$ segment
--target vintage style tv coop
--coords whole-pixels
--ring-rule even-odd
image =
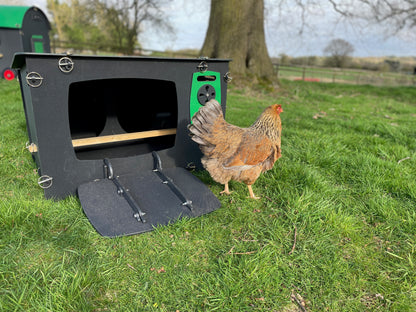
[[[225,113],[228,76],[228,60],[208,59],[173,59],[142,57],[110,57],[23,53],[15,56],[13,68],[17,69],[23,97],[29,140],[28,147],[39,169],[39,184],[44,190],[46,197],[59,199],[69,195],[78,194],[85,213],[98,232],[105,236],[115,236],[133,234],[150,230],[156,225],[165,224],[182,216],[198,216],[217,209],[221,204],[205,185],[186,169],[200,166],[201,153],[198,146],[189,137],[188,126],[194,113],[211,98],[218,99]]]
[[[1,77],[10,80],[15,79],[15,73],[11,67],[13,57],[16,52],[25,52],[50,53],[50,42],[49,38],[50,24],[45,14],[38,7],[12,6],[0,5],[0,71]]]

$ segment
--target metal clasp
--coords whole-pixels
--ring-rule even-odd
[[[208,66],[207,62],[203,61],[197,66],[197,67],[200,72],[206,72],[208,70]]]
[[[26,81],[28,85],[34,88],[40,87],[42,83],[44,78],[38,73],[36,72],[29,72],[26,76]]]
[[[27,150],[31,153],[35,153],[38,152],[38,148],[36,144],[34,143],[30,143],[29,145],[29,142],[26,142],[26,146],[25,146]]]
[[[230,72],[227,72],[224,76],[224,78],[223,76],[225,82],[228,83],[232,81],[232,76],[231,78]]]
[[[53,178],[47,175],[42,175],[42,176],[38,178],[38,185],[43,189],[47,189],[51,187],[53,182]]]
[[[73,70],[74,66],[74,63],[70,57],[65,56],[60,59],[59,58],[58,65],[59,69],[64,73],[69,73]]]

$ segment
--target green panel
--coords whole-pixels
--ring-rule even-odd
[[[198,92],[201,87],[205,85],[210,85],[214,88],[216,93],[214,98],[221,104],[221,87],[220,72],[207,71],[202,73],[201,72],[197,72],[193,74],[192,85],[190,99],[190,115],[191,123],[193,115],[200,109],[201,105],[198,100]],[[198,77],[202,77],[207,76],[215,77],[215,81],[198,81]]]
[[[38,42],[34,42],[34,52],[39,53],[44,53],[44,50],[43,41],[36,41]]]
[[[32,36],[33,48],[34,52],[38,53],[42,53],[44,52],[43,37],[42,35],[34,35]]]
[[[0,27],[9,28],[15,28],[20,29],[22,26],[24,16],[27,11],[30,7],[20,6],[10,6],[0,5]]]

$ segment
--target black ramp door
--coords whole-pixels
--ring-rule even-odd
[[[136,234],[152,230],[156,226],[165,225],[182,217],[196,217],[210,212],[220,207],[220,202],[208,188],[197,178],[185,169],[176,167],[163,169],[156,166],[155,170],[151,170],[138,173],[119,176],[115,176],[83,184],[78,187],[78,193],[84,212],[96,230],[103,236],[112,237]]]

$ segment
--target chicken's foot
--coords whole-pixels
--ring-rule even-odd
[[[249,191],[250,197],[251,198],[256,199],[260,199],[260,197],[255,196],[254,192],[253,191],[251,185],[247,185]]]
[[[228,183],[226,183],[223,191],[220,192],[220,194],[224,194],[229,195],[232,193],[229,191]]]

